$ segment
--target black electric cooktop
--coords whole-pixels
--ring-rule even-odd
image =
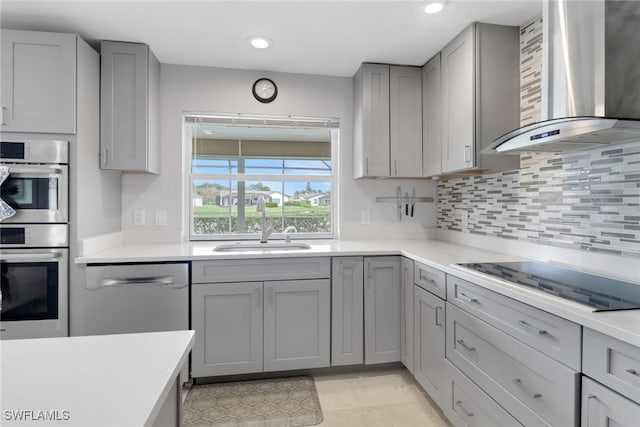
[[[640,308],[640,285],[628,282],[576,271],[541,262],[503,262],[499,263],[478,263],[456,264],[462,267],[502,279],[506,281],[537,289],[550,294],[592,307],[596,311],[626,310]]]

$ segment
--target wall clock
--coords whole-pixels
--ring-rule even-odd
[[[265,103],[269,103],[273,101],[277,97],[278,91],[276,84],[270,79],[266,78],[260,78],[254,82],[252,89],[253,96],[260,102]]]

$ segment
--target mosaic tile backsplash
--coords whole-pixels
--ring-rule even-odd
[[[521,156],[521,169],[488,175],[466,177],[438,182],[437,228],[588,251],[636,258],[640,258],[640,142],[611,145],[597,149],[559,154],[553,153],[534,153]],[[468,224],[462,227],[461,211],[468,211]]]
[[[542,72],[542,18],[541,15],[528,24],[520,28],[520,120],[521,126],[523,126],[539,121],[541,116],[541,94]]]

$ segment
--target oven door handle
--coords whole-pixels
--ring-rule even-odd
[[[59,167],[51,167],[47,166],[41,167],[15,166],[12,165],[8,166],[10,174],[22,174],[43,175],[47,176],[57,174],[63,174],[63,169]]]
[[[100,287],[115,287],[119,286],[142,285],[162,285],[173,288],[178,289],[186,287],[188,284],[176,285],[173,276],[162,276],[160,277],[135,277],[120,279],[102,279]]]
[[[61,258],[62,254],[58,252],[47,252],[43,253],[13,254],[2,253],[2,261],[31,261],[35,262],[50,261],[57,261],[56,258]]]

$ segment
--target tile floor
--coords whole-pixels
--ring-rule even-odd
[[[345,374],[327,374],[313,375],[325,421],[318,426],[327,427],[355,427],[359,426],[374,427],[449,427],[450,425],[416,382],[407,370],[400,368]]]

